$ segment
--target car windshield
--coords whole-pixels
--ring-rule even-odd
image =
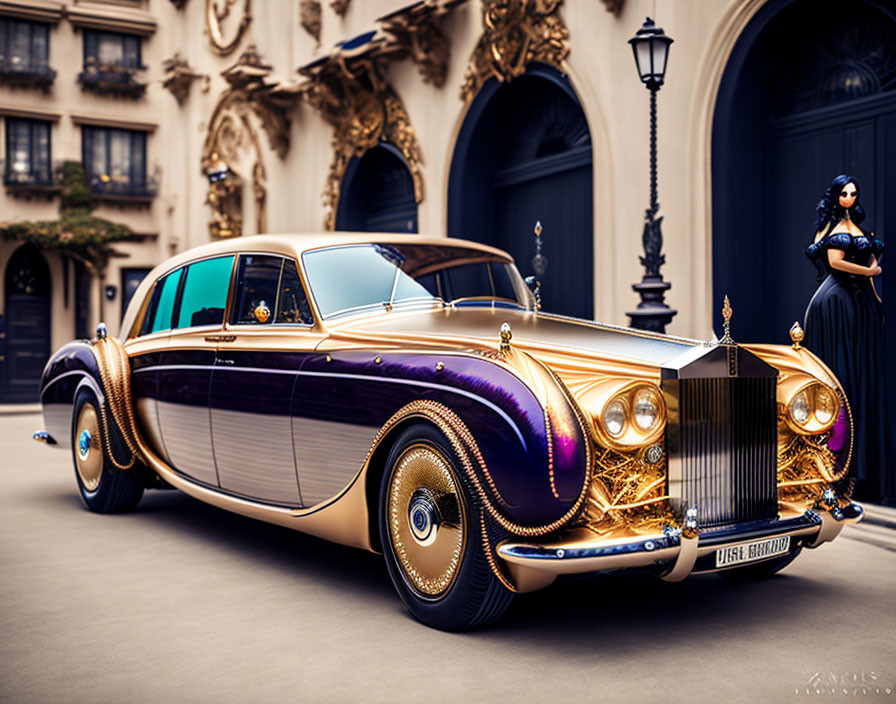
[[[323,318],[359,311],[372,306],[390,308],[394,306],[421,305],[428,306],[441,304],[503,306],[530,308],[531,295],[512,262],[497,255],[466,247],[414,244],[383,245],[377,244],[361,244],[335,247],[305,252],[303,260],[312,294]]]

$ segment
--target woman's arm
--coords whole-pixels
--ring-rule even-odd
[[[876,276],[881,274],[881,269],[877,262],[876,258],[872,257],[871,265],[866,267],[850,262],[845,261],[845,253],[841,250],[832,248],[828,250],[828,259],[829,263],[832,268],[852,274],[867,276]]]

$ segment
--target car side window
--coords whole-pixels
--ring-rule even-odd
[[[284,259],[278,256],[252,255],[242,255],[240,259],[231,318],[232,324],[265,324],[274,322],[274,313]]]
[[[179,269],[170,273],[158,281],[155,287],[152,300],[140,334],[147,334],[171,329],[176,296],[184,269]]]
[[[189,265],[186,269],[185,278],[178,308],[176,329],[223,323],[226,303],[234,257],[228,256],[203,260]]]
[[[313,324],[313,318],[310,307],[298,274],[295,262],[287,258],[284,262],[279,290],[277,309],[275,321],[278,323]]]

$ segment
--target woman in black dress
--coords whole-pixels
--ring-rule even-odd
[[[874,286],[874,278],[882,273],[879,261],[884,244],[859,226],[865,215],[860,203],[860,185],[855,177],[840,175],[835,178],[817,206],[816,236],[806,253],[818,269],[821,284],[808,305],[805,316],[806,346],[827,364],[839,380],[848,399],[854,420],[855,442],[852,458],[852,475],[856,480],[856,495],[877,498],[891,480],[892,444],[887,408],[882,304]]]

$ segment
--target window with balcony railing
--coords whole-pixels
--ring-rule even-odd
[[[92,191],[99,196],[138,198],[151,198],[155,192],[154,186],[147,177],[146,168],[146,132],[131,130],[89,126],[83,126],[82,134],[83,161],[87,177]]]
[[[5,121],[5,156],[3,172],[4,183],[8,186],[43,187],[52,186],[54,182],[51,162],[50,122],[40,120],[13,118],[7,117]]]
[[[0,19],[0,82],[27,86],[31,85],[46,89],[51,85],[57,73],[48,66],[49,50],[49,25],[41,23],[8,19]]]
[[[130,97],[141,97],[145,91],[147,85],[137,80],[137,72],[145,68],[142,64],[141,37],[111,32],[87,30],[84,34],[84,65],[78,79],[83,88],[100,94],[119,95]]]

